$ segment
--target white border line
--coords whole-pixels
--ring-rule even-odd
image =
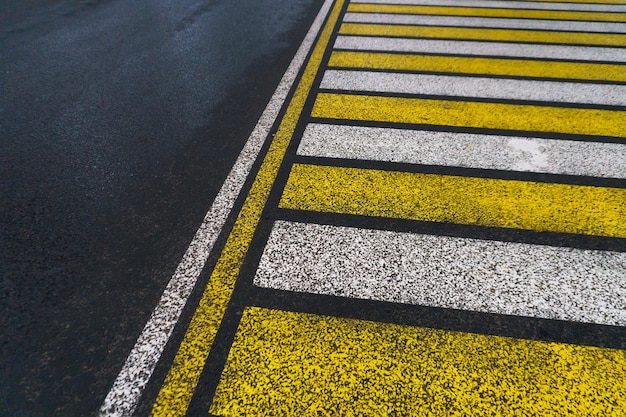
[[[317,16],[254,129],[184,255],[161,297],[150,318],[129,355],[99,411],[99,416],[124,417],[132,415],[164,349],[192,290],[206,262],[216,240],[240,192],[263,145],[312,46],[334,0],[326,0]]]

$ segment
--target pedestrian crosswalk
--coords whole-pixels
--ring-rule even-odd
[[[196,389],[207,391],[211,400],[205,408],[215,415],[623,415],[626,411],[626,62],[626,2],[618,0],[552,1],[445,0],[337,0],[254,179],[172,368],[153,409],[153,415],[180,415]],[[202,366],[212,369],[199,378]],[[220,329],[222,318],[231,325]]]

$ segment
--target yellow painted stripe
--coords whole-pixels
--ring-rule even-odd
[[[551,32],[527,30],[518,30],[483,28],[463,28],[440,26],[427,26],[384,24],[350,23],[342,23],[339,33],[345,35],[385,36],[427,38],[478,40],[526,42],[541,43],[617,46],[626,46],[626,35],[621,34],[580,33],[576,32]]]
[[[327,46],[335,24],[339,16],[344,0],[338,0],[334,6],[316,44],[292,99],[281,122],[260,169],[235,223],[196,310],[152,410],[151,416],[181,416],[185,415],[228,303],[231,297],[240,268],[251,241],[262,211],[307,97]]]
[[[526,0],[530,3],[537,2],[548,2],[569,3],[580,3],[603,4],[626,4],[626,0]]]
[[[569,3],[580,3],[603,4],[626,4],[626,0],[528,0],[529,3],[536,2],[548,2]]]
[[[481,74],[530,77],[537,77],[626,82],[626,65],[583,63],[561,62],[548,61],[470,57],[435,56],[411,54],[376,53],[364,52],[341,51],[333,51],[328,64],[331,67],[377,69],[428,72],[444,72],[468,74]]]
[[[280,416],[488,416],[626,416],[626,351],[458,332],[273,310],[252,307],[245,310],[213,400],[210,412],[224,417],[273,415]]]
[[[626,238],[626,189],[481,178],[336,167],[294,164],[279,204],[280,208],[336,213],[496,227]]]
[[[626,22],[626,13],[593,12],[583,11],[558,11],[515,9],[480,8],[435,6],[405,5],[375,4],[367,4],[351,3],[348,7],[348,12],[388,13],[403,14],[442,15],[467,16],[494,17],[525,18],[557,20],[596,21],[619,22]]]
[[[327,93],[319,93],[312,111],[312,117],[322,118],[450,126],[560,133],[622,137],[626,137],[626,111],[553,107],[512,104],[391,97]]]

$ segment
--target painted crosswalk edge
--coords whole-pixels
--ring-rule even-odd
[[[305,38],[285,73],[219,192],[197,231],[147,323],[126,360],[111,389],[104,400],[99,412],[99,417],[124,417],[132,415],[174,328],[202,269],[246,179],[308,54],[330,8],[333,0],[326,0]]]
[[[239,273],[279,168],[292,137],[323,57],[344,1],[336,0],[321,31],[278,127],[234,224],[192,318],[152,409],[151,416],[156,417],[166,416],[172,417],[185,415],[232,295]]]

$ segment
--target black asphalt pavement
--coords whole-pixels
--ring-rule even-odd
[[[0,5],[0,324],[0,416],[94,416],[197,228],[305,34],[321,2],[313,0],[135,0],[7,0]]]

